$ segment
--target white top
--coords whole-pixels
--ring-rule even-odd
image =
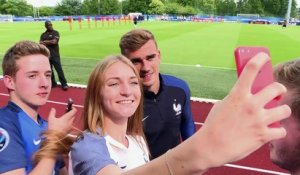
[[[106,166],[110,164],[115,164],[125,171],[129,170],[142,165],[149,162],[149,152],[147,146],[143,137],[139,136],[135,137],[126,135],[128,142],[128,148],[108,135],[102,136],[88,132],[84,132],[83,136],[79,139],[72,145],[70,158],[69,161],[69,175],[73,175],[74,174],[78,175],[95,174],[99,171]]]
[[[145,141],[142,136],[135,137],[127,135],[125,136],[128,140],[128,148],[114,139],[108,135],[107,135],[103,138],[105,138],[107,147],[111,158],[115,161],[118,166],[125,171],[129,170],[142,165],[148,162],[149,162],[149,154]]]

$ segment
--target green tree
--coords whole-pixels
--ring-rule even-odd
[[[165,6],[165,13],[167,14],[174,15],[178,15],[179,13],[179,9],[182,7],[178,4],[173,2],[169,3],[166,3]]]
[[[82,9],[82,14],[85,15],[97,15],[98,13],[98,0],[84,0],[82,4],[81,11]]]
[[[242,13],[242,10],[245,3],[243,0],[239,0],[235,3],[237,3],[237,12],[238,14]]]
[[[24,0],[8,0],[1,5],[2,13],[5,14],[11,14],[17,16],[32,16],[33,14],[33,7],[30,5]]]
[[[252,8],[250,3],[248,3],[248,0],[239,0],[237,3],[237,13],[240,14],[247,14],[251,13],[251,8]]]
[[[265,11],[265,15],[268,16],[278,16],[278,15],[280,11],[281,5],[280,0],[263,0],[262,3],[263,7]]]
[[[151,14],[163,14],[164,12],[164,4],[159,0],[152,0],[151,4],[150,2],[148,13]]]
[[[298,13],[297,4],[295,0],[292,0],[291,16],[292,17],[296,18],[297,16],[298,18]]]
[[[194,7],[190,6],[184,6],[186,7],[182,7],[179,13],[180,13],[180,15],[188,16],[191,15],[196,15],[197,13],[197,11]]]
[[[40,7],[39,10],[39,15],[42,16],[50,16],[54,15],[54,7],[48,7],[42,6],[44,7]]]
[[[229,15],[231,16],[236,15],[236,2],[235,4],[234,0],[216,0],[216,4],[217,14],[220,15],[224,15],[222,16]]]
[[[264,10],[262,5],[261,0],[248,0],[248,3],[250,7],[250,11],[249,12],[253,14],[257,14],[264,15]]]
[[[4,7],[3,6],[6,2],[6,0],[0,0],[0,14],[4,14]]]
[[[129,0],[122,0],[122,10],[123,14],[127,14],[130,13],[129,6]]]
[[[202,11],[206,14],[212,14],[210,15],[215,14],[216,14],[216,7],[215,0],[202,0],[200,3],[200,7],[201,11]]]
[[[151,0],[128,0],[127,5],[126,3],[126,7],[129,13],[132,12],[140,12],[144,14],[146,14],[147,13],[149,9],[149,5],[151,2]]]
[[[197,0],[177,0],[176,2],[182,6],[194,6],[195,5],[195,1]]]
[[[120,12],[118,0],[101,0],[100,7],[100,11],[102,15],[115,14],[119,14]]]
[[[60,3],[56,6],[54,10],[56,15],[81,15],[81,4],[82,6],[81,0],[62,0],[61,3]]]

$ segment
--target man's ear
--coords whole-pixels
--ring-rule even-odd
[[[3,80],[4,81],[4,85],[5,85],[7,89],[11,90],[15,90],[15,84],[14,80],[11,76],[7,75],[4,75]]]

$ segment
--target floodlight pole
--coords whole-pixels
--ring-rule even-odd
[[[287,24],[289,24],[291,11],[292,1],[293,0],[289,0],[288,5],[288,7],[286,16],[286,20]]]
[[[100,0],[98,0],[98,15],[100,15]]]
[[[36,17],[35,12],[35,7],[33,5],[33,17],[35,18]]]
[[[121,17],[123,13],[123,8],[122,1],[124,0],[121,0]]]

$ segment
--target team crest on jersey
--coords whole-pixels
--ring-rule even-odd
[[[9,143],[9,135],[7,131],[2,128],[0,128],[0,152],[4,150],[6,148]]]
[[[124,164],[117,162],[115,163],[122,169],[128,168],[127,167],[127,165],[126,164],[122,165]]]
[[[182,108],[181,104],[177,103],[179,104],[176,103],[176,99],[174,99],[173,108],[173,109],[175,112],[175,114],[176,116],[181,114],[182,112]]]

